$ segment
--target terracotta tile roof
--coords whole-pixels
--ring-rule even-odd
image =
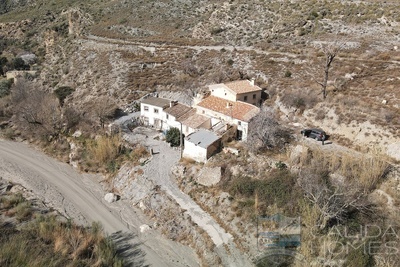
[[[144,104],[146,104],[159,107],[164,109],[165,108],[169,106],[170,102],[170,100],[161,98],[153,97],[148,97],[142,100],[143,105]]]
[[[181,117],[180,118],[178,121],[182,123],[184,125],[188,126],[193,129],[197,129],[198,128],[204,123],[209,120],[211,119],[207,117],[196,113],[195,109],[192,110]]]
[[[248,80],[239,80],[241,81],[236,81],[225,83],[226,86],[233,91],[238,94],[247,93],[261,90],[261,88],[255,85],[252,85],[250,81]]]
[[[258,114],[260,109],[253,105],[244,102],[238,101],[234,102],[214,96],[209,96],[196,105],[216,112],[221,113],[227,116],[231,116],[236,119],[248,122],[253,117]]]
[[[184,115],[190,111],[192,110],[192,108],[188,106],[178,103],[177,103],[171,107],[164,109],[165,112],[170,115],[175,117],[177,119]]]

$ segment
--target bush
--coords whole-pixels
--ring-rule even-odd
[[[211,33],[212,35],[216,35],[224,31],[224,29],[220,27],[216,27],[216,28],[211,29]]]
[[[110,169],[113,169],[118,166],[116,161],[118,157],[122,154],[123,150],[122,141],[119,135],[112,136],[104,136],[98,137],[94,142],[89,142],[87,147],[88,157],[87,157],[89,161],[98,167],[104,166]]]
[[[14,58],[11,63],[11,67],[16,70],[29,70],[29,65],[25,64],[25,62],[22,58],[18,57],[16,58]]]
[[[60,102],[61,107],[64,103],[64,101],[68,95],[72,94],[74,91],[74,89],[70,87],[66,86],[62,86],[53,91],[59,100]]]
[[[282,103],[286,106],[289,107],[293,107],[302,110],[313,108],[318,102],[318,98],[317,98],[316,94],[315,94],[305,91],[303,92],[295,91],[293,92],[289,92],[284,94],[281,98]]]
[[[250,206],[251,200],[254,200],[257,195],[258,201],[258,206],[263,207],[275,204],[279,207],[284,208],[286,212],[294,214],[298,204],[296,201],[302,196],[298,195],[300,191],[296,184],[296,177],[290,173],[287,169],[278,169],[270,174],[270,176],[262,180],[253,179],[247,176],[238,176],[231,181],[227,187],[229,192],[234,198],[237,196],[248,198],[247,200],[241,201],[244,203],[238,203],[242,208]],[[261,209],[261,213],[266,211]]]
[[[11,89],[11,85],[13,84],[13,79],[8,79],[10,80],[1,80],[0,83],[0,98],[6,96],[10,93]]]
[[[8,61],[6,57],[0,57],[0,75],[4,75],[3,67],[6,66],[6,65]],[[1,43],[0,45],[0,50],[1,48]]]
[[[166,133],[166,141],[171,144],[172,147],[175,147],[180,146],[180,138],[181,138],[180,134],[180,130],[178,128],[172,127],[174,128],[170,128]]]

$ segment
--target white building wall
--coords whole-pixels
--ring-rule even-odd
[[[206,162],[207,160],[207,151],[206,149],[196,145],[186,140],[185,141],[185,145],[183,153],[183,157],[185,157],[193,159],[198,162]]]
[[[190,127],[183,124],[182,127],[182,131],[185,136],[186,136],[196,131],[196,129]]]
[[[210,86],[209,87],[211,94],[211,95],[225,99],[232,101],[236,101],[236,94],[234,93],[225,86],[222,84],[219,84]]]
[[[255,92],[245,93],[237,95],[237,101],[240,101],[255,105],[256,106],[258,106],[260,102],[261,98],[261,91],[257,91],[259,92]]]
[[[201,107],[197,107],[197,109],[198,113],[207,116],[211,117],[211,125],[215,125],[216,124],[220,121],[225,121],[231,124],[237,125],[237,129],[242,132],[242,140],[245,141],[247,140],[248,132],[248,122],[241,121],[233,118],[224,114],[209,110]]]
[[[163,126],[162,130],[169,130],[169,129],[174,127],[180,129],[180,123],[175,120],[177,119],[173,116],[164,112],[163,122]]]
[[[248,134],[248,123],[246,122],[241,121],[240,124],[241,125],[237,124],[237,130],[242,131],[242,140],[245,141],[247,140]]]
[[[144,117],[148,118],[148,122],[150,126],[154,126],[163,128],[164,120],[166,114],[165,113],[162,108],[155,106],[147,104],[141,103],[141,116]],[[158,123],[159,123],[159,125],[155,125]]]

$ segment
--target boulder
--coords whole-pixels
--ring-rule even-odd
[[[77,131],[76,130],[72,136],[76,138],[78,138],[82,135],[82,131],[78,130]]]
[[[112,193],[107,193],[104,198],[108,203],[111,203],[117,201],[118,198],[116,194]]]
[[[196,176],[196,181],[200,184],[206,186],[211,186],[216,184],[220,181],[221,177],[221,167],[216,167],[212,168],[208,167],[203,167],[200,171],[197,177]]]
[[[148,231],[152,228],[148,225],[146,224],[144,224],[140,226],[140,232],[143,233]]]
[[[183,177],[186,171],[186,167],[182,165],[176,165],[171,168],[172,175],[173,174],[178,177]]]
[[[396,160],[400,160],[400,142],[396,142],[398,143],[392,143],[387,146],[387,155],[388,155]]]
[[[9,191],[10,191],[13,186],[12,184],[7,182],[8,183],[2,184],[0,184],[0,193],[5,193]]]

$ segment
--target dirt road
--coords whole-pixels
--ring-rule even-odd
[[[94,221],[101,222],[106,232],[115,236],[117,240],[129,241],[131,247],[137,247],[137,243],[141,243],[140,248],[146,255],[142,259],[133,249],[131,254],[126,255],[129,263],[135,266],[145,266],[149,264],[153,266],[198,266],[197,259],[192,250],[175,242],[165,239],[154,231],[147,234],[138,234],[137,230],[141,224],[146,223],[145,219],[130,208],[129,204],[120,201],[109,204],[103,200],[104,193],[98,181],[99,177],[93,175],[81,174],[67,164],[59,162],[31,148],[25,144],[0,140],[0,177],[18,183],[34,193],[39,199],[57,210],[65,216],[80,224],[87,225]]]
[[[171,148],[166,142],[158,140],[158,138],[153,138],[154,135],[157,136],[153,130],[141,127],[134,129],[134,133],[127,133],[123,136],[127,141],[132,143],[141,142],[153,150],[154,154],[144,170],[144,175],[158,185],[179,204],[182,209],[190,216],[192,220],[208,234],[216,246],[216,252],[220,258],[223,266],[236,267],[247,267],[254,266],[247,256],[236,247],[232,235],[226,231],[216,222],[212,216],[205,211],[189,196],[181,191],[176,183],[171,177],[171,167],[175,165],[179,160],[180,156],[179,150]]]

